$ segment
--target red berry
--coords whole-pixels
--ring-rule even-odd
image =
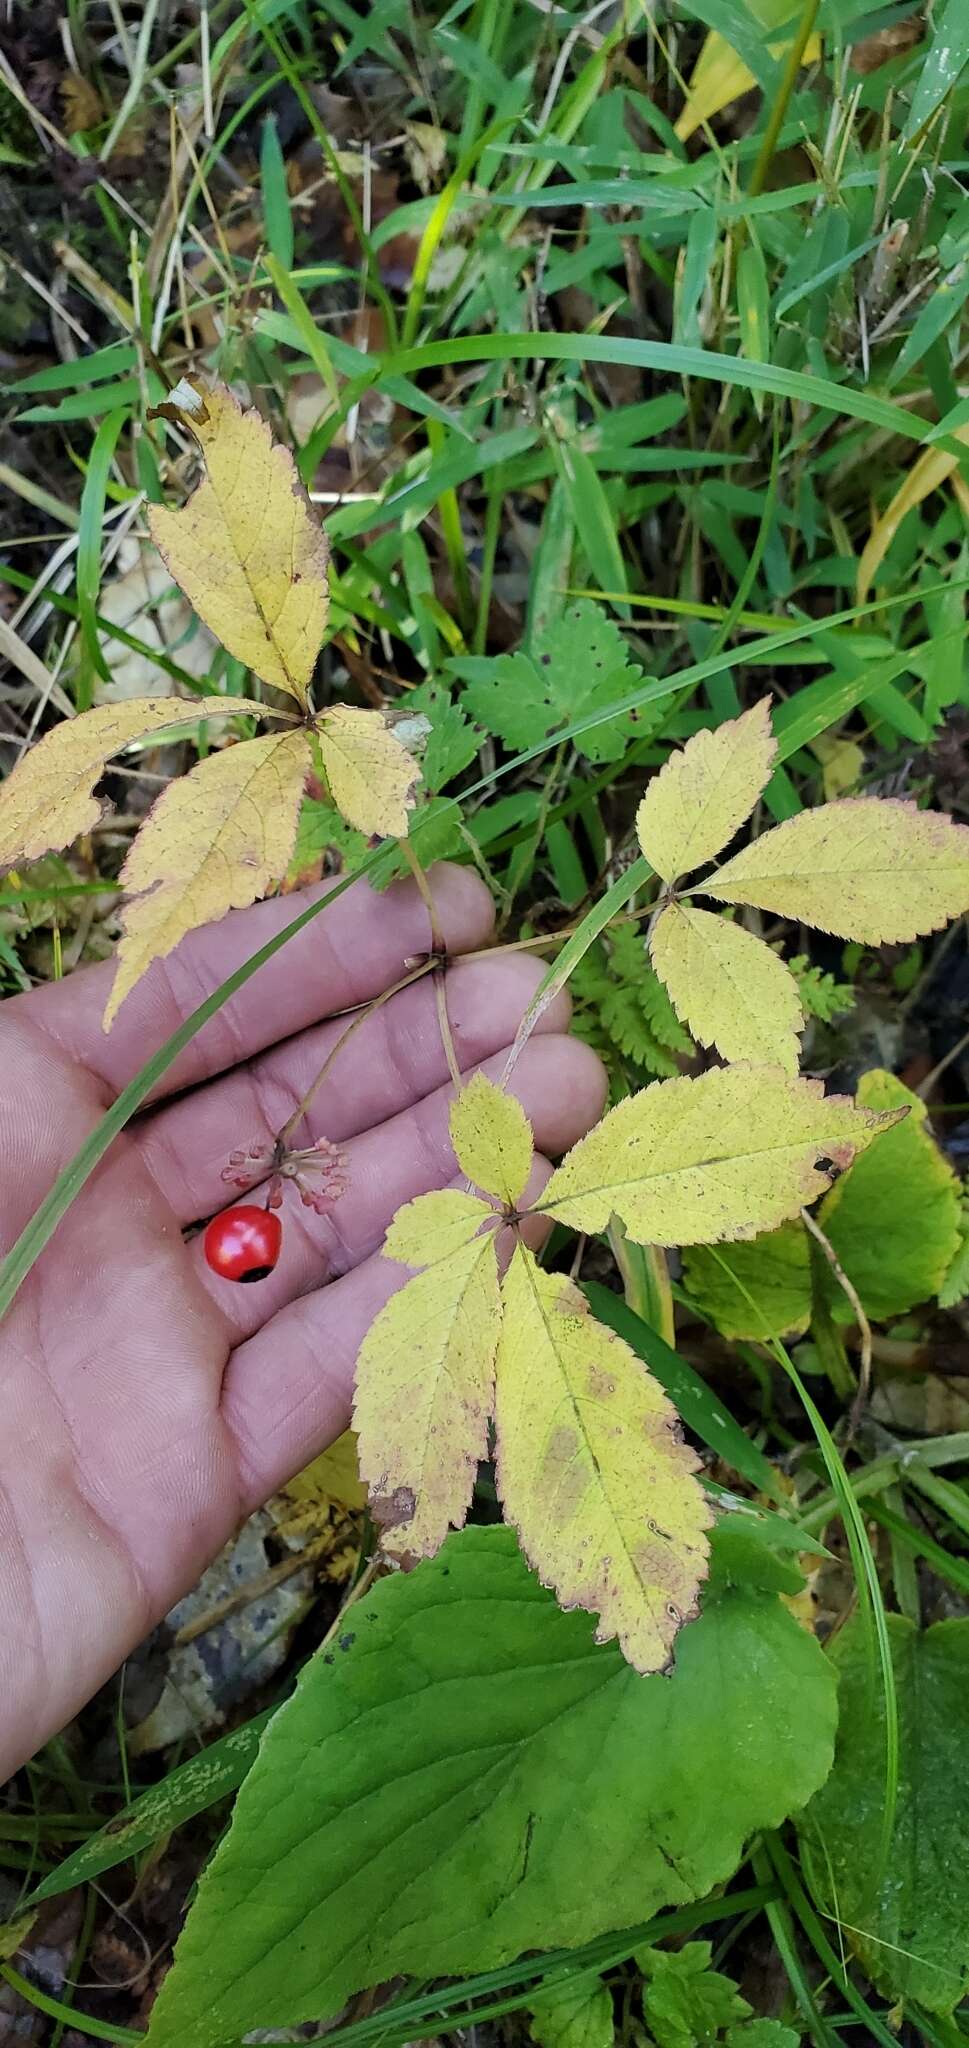
[[[282,1244],[282,1226],[278,1214],[253,1205],[236,1205],[215,1216],[204,1232],[204,1253],[208,1266],[222,1278],[233,1281],[253,1282],[265,1279],[277,1264]]]

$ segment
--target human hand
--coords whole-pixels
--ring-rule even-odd
[[[282,1257],[270,1276],[253,1287],[234,1286],[207,1270],[200,1237],[184,1242],[182,1228],[228,1204],[222,1172],[230,1150],[273,1139],[345,1027],[332,1014],[380,994],[429,943],[427,912],[410,882],[377,897],[359,882],[294,940],[205,1026],[166,1077],[163,1096],[122,1133],[74,1202],[0,1327],[0,1782],[76,1712],[196,1579],[240,1522],[348,1425],[355,1354],[372,1318],[407,1272],[378,1255],[386,1225],[400,1203],[457,1177],[446,1121],[451,1090],[430,977],[397,994],[358,1028],[309,1107],[309,1134],[340,1141],[349,1158],[349,1186],[333,1213],[321,1217],[286,1194]],[[0,1015],[0,1118],[4,1153],[0,1239],[7,1250],[65,1164],[145,1058],[200,1000],[298,912],[300,897],[259,904],[191,937],[146,976],[107,1037],[100,1024],[111,968],[93,968],[8,1002]],[[597,1119],[603,1105],[603,1072],[590,1049],[564,1035],[569,1007],[561,996],[546,1013],[515,1068],[514,1082],[543,1152],[561,1153]],[[446,975],[448,1014],[461,1070],[482,1064],[495,1079],[543,969],[521,953],[459,962]],[[448,952],[470,952],[488,943],[493,911],[483,883],[463,869],[442,866],[430,878]]]

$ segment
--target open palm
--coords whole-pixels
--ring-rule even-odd
[[[378,1256],[385,1226],[400,1203],[456,1176],[446,1120],[451,1089],[430,981],[402,990],[356,1032],[312,1104],[308,1133],[341,1141],[349,1157],[349,1186],[337,1208],[323,1219],[286,1196],[283,1251],[275,1272],[256,1287],[236,1287],[213,1276],[183,1228],[226,1204],[222,1170],[230,1150],[275,1137],[345,1026],[328,1019],[388,987],[429,943],[427,913],[410,883],[376,898],[362,882],[344,894],[220,1011],[169,1072],[161,1098],[116,1141],[61,1224],[0,1329],[0,1781],[67,1720],[199,1575],[240,1521],[347,1425],[355,1354],[374,1314],[407,1273]],[[191,938],[147,976],[106,1038],[100,1024],[110,970],[95,968],[6,1004],[0,1017],[0,1121],[4,1151],[0,1236],[5,1251],[116,1093],[175,1025],[300,907],[293,897],[259,905]],[[568,1008],[560,998],[517,1064],[515,1082],[543,1152],[560,1153],[588,1128],[602,1110],[603,1075],[592,1053],[563,1034]],[[459,1063],[497,1073],[541,970],[521,954],[468,960],[448,971],[448,1010]],[[470,952],[488,943],[492,913],[485,887],[466,871],[443,867],[431,879],[449,952]]]

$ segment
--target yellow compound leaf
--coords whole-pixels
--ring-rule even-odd
[[[533,1142],[531,1129],[520,1103],[478,1072],[456,1098],[450,1110],[450,1137],[460,1168],[474,1184],[499,1197],[503,1203],[516,1204],[524,1189],[532,1166]]]
[[[373,1322],[358,1356],[354,1414],[361,1473],[369,1485],[371,1513],[381,1527],[384,1550],[401,1557],[431,1556],[452,1527],[464,1524],[478,1463],[486,1452],[500,1314],[496,1252],[493,1233],[476,1239],[437,1261],[396,1293]]]
[[[103,807],[92,791],[108,760],[132,742],[201,718],[249,713],[265,716],[266,707],[245,700],[216,697],[186,702],[168,696],[134,699],[101,707],[60,723],[25,754],[0,789],[0,868],[63,848],[98,823]]]
[[[706,1572],[706,1530],[713,1517],[695,1476],[699,1461],[680,1439],[674,1407],[629,1347],[588,1313],[582,1296],[563,1276],[542,1272],[529,1251],[519,1244],[502,1285],[503,1316],[496,1375],[497,1488],[506,1512],[519,1531],[525,1555],[565,1608],[580,1606],[599,1614],[598,1641],[617,1637],[628,1662],[644,1673],[665,1667],[676,1632],[697,1610],[698,1587]]]
[[[820,1081],[790,1077],[778,1068],[731,1066],[694,1078],[683,1077],[657,1083],[622,1101],[571,1151],[549,1181],[537,1207],[577,1229],[594,1232],[605,1228],[615,1213],[635,1242],[670,1246],[745,1238],[788,1219],[826,1190],[831,1181],[820,1160],[842,1167],[902,1112],[874,1113],[837,1094],[825,1098]]]
[[[122,868],[121,884],[133,899],[126,904],[117,970],[103,1023],[107,1030],[123,1000],[154,959],[166,956],[189,931],[223,916],[229,909],[247,907],[285,873],[293,848],[303,786],[311,764],[309,741],[302,730],[261,737],[210,755],[189,774],[172,783],[152,809]]]
[[[864,797],[845,800],[799,814],[758,838],[702,885],[702,892],[722,901],[754,905],[846,938],[873,944],[910,941],[919,934],[934,931],[969,909],[969,829],[938,813],[921,810],[910,801]]]
[[[797,1073],[803,1014],[796,982],[786,966],[762,941],[726,918],[679,903],[671,903],[662,910],[649,940],[653,966],[667,988],[678,1016],[702,1045],[716,1046],[726,1060],[778,1065],[791,1074]]]
[[[419,778],[419,767],[379,713],[348,706],[335,706],[323,714],[316,727],[321,757],[334,804],[349,824],[367,835],[405,837],[408,830],[408,814],[414,803],[414,787]]]
[[[447,1257],[467,1245],[486,1221],[495,1222],[495,1210],[477,1197],[454,1189],[444,1189],[420,1196],[398,1209],[387,1231],[383,1247],[383,1255],[415,1267],[425,1267]]]
[[[752,810],[769,777],[777,748],[770,722],[770,700],[766,697],[741,717],[694,736],[682,749],[674,752],[648,786],[637,813],[636,828],[643,853],[663,879],[670,883],[714,858],[731,839]]]
[[[290,450],[273,442],[269,426],[254,409],[244,411],[225,386],[217,386],[196,396],[188,387],[177,415],[200,442],[207,475],[181,509],[151,506],[148,515],[151,534],[172,576],[222,645],[266,683],[304,704],[328,618],[328,544],[299,482]]]

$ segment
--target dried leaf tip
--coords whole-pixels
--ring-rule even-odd
[[[186,424],[194,428],[209,418],[205,391],[196,389],[188,380],[183,378],[170,391],[166,400],[147,408],[148,419],[163,418],[175,425]]]

